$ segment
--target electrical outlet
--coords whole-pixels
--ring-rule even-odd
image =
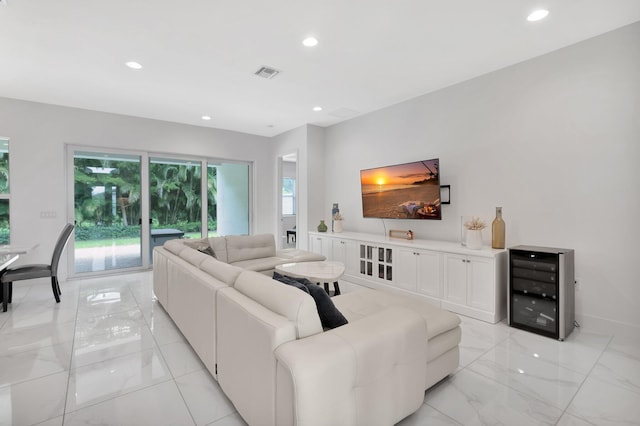
[[[43,219],[54,219],[58,216],[57,215],[56,211],[41,211],[40,214],[40,218]]]

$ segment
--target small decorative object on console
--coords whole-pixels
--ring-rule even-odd
[[[336,217],[336,215],[340,213],[339,206],[339,204],[337,203],[333,203],[332,210],[331,215],[332,213],[332,219],[331,232],[342,232],[340,231],[335,231],[334,226],[334,221],[337,220]]]
[[[389,230],[389,237],[392,238],[401,238],[409,240],[413,240],[414,235],[413,231],[409,230]]]
[[[486,223],[479,218],[473,217],[471,219],[464,223],[464,227],[467,229],[466,236],[466,244],[467,248],[476,250],[482,248],[482,230],[486,227]]]
[[[340,212],[338,212],[334,214],[333,219],[333,232],[335,233],[339,233],[343,232],[343,221],[344,219]]]
[[[324,220],[321,220],[319,225],[317,227],[317,231],[320,232],[327,232],[328,228]]]
[[[505,223],[502,217],[502,207],[496,207],[496,217],[492,224],[492,248],[499,249],[505,249]]]

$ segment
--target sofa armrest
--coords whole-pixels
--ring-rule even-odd
[[[379,312],[354,322],[321,334],[286,343],[276,349],[277,371],[276,423],[280,425],[387,425],[396,423],[419,408],[424,400],[427,348],[427,331],[424,319],[411,310],[398,306],[391,306]]]

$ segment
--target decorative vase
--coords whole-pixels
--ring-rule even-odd
[[[328,228],[324,220],[321,220],[319,225],[317,227],[317,231],[320,232],[327,232]]]
[[[334,233],[339,233],[343,232],[343,220],[334,220]]]
[[[496,207],[496,217],[492,223],[492,248],[499,249],[505,249],[505,223],[502,217],[502,207]]]
[[[477,250],[482,248],[482,230],[478,229],[468,229],[466,232],[466,247],[469,249]]]

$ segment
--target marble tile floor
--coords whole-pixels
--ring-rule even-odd
[[[6,313],[0,313],[0,425],[195,425],[232,426],[245,424],[168,316],[153,298],[151,271],[122,275],[62,282],[62,302],[56,305],[46,279],[25,281],[14,286],[13,302]],[[463,317],[460,368],[450,377],[426,392],[424,403],[418,411],[398,424],[405,426],[414,425],[640,425],[640,338],[598,334],[578,329],[563,343],[511,328],[502,323],[493,325]],[[341,281],[342,291],[351,291],[358,287]]]

